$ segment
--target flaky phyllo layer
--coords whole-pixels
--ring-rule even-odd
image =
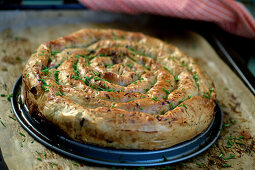
[[[160,40],[142,34],[109,29],[84,29],[67,36],[51,41],[42,44],[27,62],[23,74],[23,91],[24,99],[31,113],[36,113],[60,128],[73,139],[81,142],[110,147],[130,149],[157,149],[166,148],[190,139],[202,132],[208,127],[214,115],[216,93],[212,81],[206,77],[194,60],[184,54],[177,48]]]

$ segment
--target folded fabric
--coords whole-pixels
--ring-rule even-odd
[[[251,38],[255,38],[255,20],[245,7],[240,3],[233,0],[79,0],[86,6],[94,10],[104,10],[116,12],[123,12],[131,14],[148,13],[167,16],[196,20],[209,21],[215,23],[225,30],[229,32],[237,35],[246,37]]]

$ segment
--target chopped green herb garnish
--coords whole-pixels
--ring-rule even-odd
[[[7,116],[10,118],[16,121],[16,119],[11,116]]]
[[[180,100],[179,104],[185,101],[185,97],[184,99]]]
[[[173,103],[170,102],[170,108],[173,109],[174,109],[174,107]]]
[[[84,83],[88,86],[89,86],[89,82],[94,76],[89,77],[87,76],[85,77],[84,78]]]
[[[133,65],[132,63],[129,63],[125,65],[131,69]]]
[[[49,68],[48,67],[44,67],[42,71],[43,72],[47,75],[49,75]]]
[[[12,92],[11,94],[10,94],[7,96],[7,100],[10,101],[13,96]]]
[[[196,163],[196,165],[197,165],[201,168],[202,168],[202,164],[200,163]]]
[[[144,93],[141,97],[141,100],[144,96]]]
[[[46,88],[45,87],[45,86],[49,86],[51,85],[47,85],[47,84],[44,79],[41,79],[42,83],[43,83],[42,88],[45,92],[49,92],[50,91]]]
[[[231,159],[235,157],[235,155],[231,154],[230,155],[230,156],[226,158],[223,159],[226,160]]]
[[[133,100],[135,99],[131,99],[126,102],[134,101]]]
[[[120,38],[116,36],[117,37],[113,37],[114,40],[118,40]]]
[[[166,94],[170,94],[170,91],[169,91],[164,88],[162,89],[164,90]]]
[[[174,77],[175,81],[179,81],[178,75],[175,75]]]
[[[51,162],[53,163],[50,163],[50,165],[53,169],[53,166],[57,166],[59,164],[55,163]]]
[[[224,125],[225,127],[229,127],[231,125],[229,123],[225,123]]]
[[[94,71],[92,72],[96,75],[94,76],[99,76],[100,73]]]
[[[20,141],[20,146],[23,147],[23,143],[21,142]]]
[[[150,68],[146,66],[143,67],[146,68],[148,70],[150,70]]]
[[[242,136],[240,136],[239,139],[244,139],[244,137]]]
[[[235,143],[237,144],[246,146],[245,145],[244,143],[236,142]]]
[[[73,76],[71,77],[77,80],[80,79],[81,81],[80,74],[80,73],[77,67],[78,61],[76,61],[73,66],[74,70],[75,76]]]
[[[19,132],[20,135],[24,137],[27,137],[21,132]]]
[[[1,124],[6,128],[6,125],[1,121],[3,120],[0,120]]]
[[[42,159],[38,157],[36,159],[40,161],[42,161]]]
[[[146,54],[140,52],[135,50],[135,49],[130,48],[126,48],[131,51],[132,51],[137,54],[140,55],[146,56]],[[150,56],[149,56],[147,57],[152,57]]]
[[[100,80],[102,79],[98,77],[94,77],[94,79],[95,81]]]
[[[205,93],[203,96],[206,98],[210,99],[210,94]]]
[[[61,52],[62,51],[51,51],[51,55],[55,55]]]
[[[120,117],[123,117],[123,114],[120,114]]]
[[[164,161],[167,161],[167,156],[166,158],[165,154],[163,154]]]
[[[232,137],[230,137],[227,142],[231,147],[233,145],[231,141],[232,139]]]
[[[104,88],[100,87],[98,87],[98,90],[101,91],[116,92],[116,90],[115,89],[111,89],[108,85],[108,88],[104,83]]]
[[[54,73],[54,77],[56,84],[60,85],[59,84],[59,80],[58,75],[59,77],[59,71],[55,70]],[[68,74],[68,76],[69,76],[69,75]]]
[[[29,76],[29,73],[28,73],[24,76],[27,77]]]
[[[41,152],[37,151],[34,151],[38,154],[41,155]]]
[[[78,166],[78,163],[74,162],[73,164],[74,166]]]
[[[5,94],[1,94],[1,97],[6,97],[6,95]]]
[[[60,93],[56,92],[56,96],[62,96],[63,94],[64,93]]]
[[[221,166],[226,167],[230,167],[230,165],[228,164],[224,164]]]
[[[96,57],[94,56],[92,56],[82,55],[81,58],[82,56],[85,60],[88,67],[91,63],[90,60],[92,60],[94,58]]]
[[[148,89],[143,90],[146,92],[147,92],[150,90]]]
[[[52,57],[50,55],[48,62],[49,62],[53,61]]]
[[[158,97],[153,97],[151,98],[155,101],[160,101],[156,98]]]
[[[213,92],[215,90],[213,89],[209,89],[210,92]]]
[[[233,125],[235,122],[235,120],[232,119],[231,122]]]
[[[139,107],[140,110],[143,110],[143,108]]]
[[[153,87],[155,85],[157,81],[153,81],[155,82],[152,82]]]
[[[114,65],[110,64],[105,64],[105,65],[106,68],[110,68]]]
[[[198,80],[200,79],[197,74],[194,73],[193,76],[193,78],[195,81],[196,86],[199,86]]]
[[[166,67],[163,68],[168,71],[169,72],[170,72],[168,68]]]
[[[180,108],[182,106],[186,108],[187,109],[188,109],[186,105],[182,104],[178,105]]]

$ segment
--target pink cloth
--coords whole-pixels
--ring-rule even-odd
[[[131,14],[148,13],[181,18],[188,19],[208,21],[213,22],[217,24],[222,28],[227,31],[234,34],[250,38],[255,38],[255,20],[245,7],[240,3],[233,0],[80,0],[84,5],[94,10],[104,10],[116,12],[123,12]]]

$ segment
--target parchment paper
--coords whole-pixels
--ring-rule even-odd
[[[86,11],[42,11],[38,12],[32,11],[6,11],[0,13],[0,93],[7,95],[11,93],[12,86],[22,72],[24,64],[31,54],[42,42],[54,39],[58,37],[63,36],[83,28],[117,28],[132,31],[139,31],[165,40],[177,46],[187,54],[197,59],[198,63],[204,70],[214,81],[217,92],[217,99],[223,110],[224,114],[224,126],[219,140],[208,150],[200,155],[181,163],[160,167],[154,167],[157,169],[167,168],[186,169],[196,169],[200,168],[209,169],[220,169],[229,165],[231,169],[254,169],[255,165],[255,142],[254,138],[255,132],[255,98],[245,85],[241,81],[219,57],[214,50],[204,38],[195,33],[177,29],[173,29],[175,25],[170,26],[160,25],[154,25],[155,18],[150,16],[129,16],[125,15],[100,12]],[[11,110],[11,105],[6,97],[0,97],[0,117],[3,124],[0,121],[0,146],[9,169],[80,169],[106,169],[106,167],[90,164],[85,162],[81,163],[61,156],[46,148],[35,140],[22,128],[18,122],[8,116],[15,117]],[[238,139],[241,135],[246,139]],[[228,148],[225,146],[232,146]]]

